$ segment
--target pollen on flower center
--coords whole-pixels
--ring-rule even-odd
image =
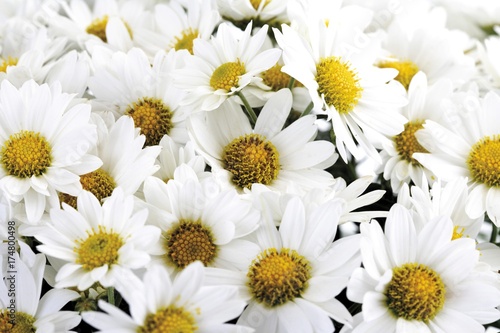
[[[255,299],[259,302],[270,307],[279,306],[300,296],[303,291],[307,288],[307,283],[311,276],[311,268],[308,260],[299,254],[294,250],[283,248],[279,251],[273,247],[262,252],[252,263],[247,274],[249,287]]]
[[[116,186],[116,184],[113,178],[109,173],[101,168],[86,174],[80,176],[80,183],[82,184],[82,188],[90,192],[101,202],[104,198],[110,197],[112,193]],[[61,202],[64,202],[76,209],[77,207],[77,198],[68,194],[61,193],[59,196]]]
[[[385,295],[387,298],[387,307],[396,317],[408,320],[414,320],[426,322],[434,318],[444,305],[446,292],[444,284],[439,274],[425,265],[414,263],[408,263],[393,269],[393,276],[386,288]]]
[[[393,138],[395,145],[396,150],[401,158],[412,164],[416,166],[420,166],[419,162],[413,158],[413,153],[429,153],[417,140],[415,133],[419,130],[423,128],[423,121],[414,121],[406,123],[403,132],[397,135]]]
[[[155,314],[151,313],[147,315],[142,326],[137,328],[137,333],[195,333],[198,329],[194,316],[189,312],[181,308],[170,306],[166,308],[160,308]]]
[[[0,59],[1,63],[0,64],[0,72],[2,72],[6,73],[9,66],[13,66],[17,65],[18,61],[18,59],[9,56],[9,57],[2,59]]]
[[[210,265],[216,257],[217,251],[217,247],[214,243],[214,238],[210,229],[202,224],[198,221],[181,220],[170,229],[165,236],[166,240],[164,244],[167,252],[166,255],[167,262],[172,263],[179,268],[183,268],[197,260],[201,261],[206,266]]]
[[[273,144],[262,136],[257,134],[248,134],[235,139],[224,148],[223,155],[223,160],[225,169],[232,173],[233,177],[232,179],[233,183],[242,188],[250,188],[253,183],[258,183],[268,185],[272,183],[277,177],[280,169],[279,160],[279,153]]]
[[[210,79],[210,85],[213,89],[217,90],[221,89],[229,92],[233,87],[238,87],[239,77],[244,74],[245,74],[246,70],[244,64],[238,61],[236,62],[228,62],[221,65],[215,69]]]
[[[283,65],[277,64],[262,73],[261,76],[264,83],[268,86],[274,91],[279,91],[280,89],[287,88],[291,78],[288,74],[281,71]],[[303,86],[299,82],[295,81],[294,83],[294,87]]]
[[[268,5],[271,1],[272,0],[250,0],[250,2],[252,6],[255,10],[258,10],[261,3],[261,2],[265,2],[264,3],[262,7],[263,8]]]
[[[1,161],[4,168],[8,174],[14,176],[22,178],[29,178],[33,176],[40,176],[50,167],[52,162],[51,147],[48,141],[39,133],[24,130],[10,136],[8,140],[4,144],[1,151]]]
[[[35,321],[36,321],[34,317],[30,315],[23,312],[17,311],[14,318],[12,318],[8,310],[2,310],[0,313],[0,332],[19,333],[35,333],[36,329],[34,326]]]
[[[320,96],[324,96],[324,100],[328,106],[334,106],[338,113],[346,114],[353,110],[361,96],[362,91],[357,74],[351,67],[349,63],[344,61],[339,57],[332,56],[322,59],[316,66],[316,80],[318,84],[318,92]]]
[[[106,265],[110,266],[117,263],[119,258],[118,251],[124,244],[122,237],[118,234],[113,232],[109,232],[100,226],[98,232],[93,231],[85,240],[77,240],[78,246],[73,249],[77,256],[76,264],[81,264],[84,270],[89,271],[94,270],[92,269]]]
[[[467,160],[467,164],[473,180],[477,182],[482,183],[490,187],[496,187],[500,186],[500,135],[496,135],[492,137],[483,137],[480,141],[473,145]]]
[[[175,38],[174,47],[175,50],[179,50],[184,49],[188,50],[192,55],[193,53],[193,43],[196,38],[198,38],[199,34],[198,30],[190,28],[189,28],[183,31],[182,32],[181,36]]]
[[[462,237],[465,230],[463,227],[456,226],[455,225],[453,229],[452,240],[463,238]]]
[[[393,68],[398,70],[398,74],[394,79],[398,81],[408,90],[409,85],[414,75],[418,73],[419,69],[417,65],[411,61],[407,60],[408,61],[386,61],[379,64],[378,63],[378,67],[383,68]]]
[[[109,17],[108,15],[104,15],[103,17],[99,18],[93,20],[90,25],[86,28],[86,33],[94,35],[98,37],[105,43],[107,42],[106,30],[106,27],[108,23]],[[130,27],[126,22],[122,20],[131,38],[134,36]]]
[[[130,105],[126,112],[134,121],[135,126],[141,129],[141,133],[146,136],[145,146],[158,145],[164,135],[168,134],[173,127],[172,119],[173,113],[160,99],[145,97]]]

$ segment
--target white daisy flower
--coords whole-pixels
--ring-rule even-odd
[[[450,130],[432,121],[427,121],[422,130],[417,133],[417,139],[429,153],[414,153],[413,157],[426,168],[432,171],[436,176],[444,181],[450,181],[457,177],[468,177],[471,191],[466,204],[466,211],[470,218],[477,218],[486,211],[488,216],[496,225],[500,225],[500,169],[497,160],[500,155],[500,123],[497,110],[500,106],[500,96],[490,91],[481,102],[475,102],[476,108],[457,113],[452,124],[455,130]],[[467,94],[463,103],[465,105],[474,102],[474,96]]]
[[[0,152],[2,168],[0,168],[0,184],[13,200],[17,202],[24,200],[27,222],[33,224],[39,222],[50,198],[57,197],[56,191],[61,191],[76,196],[82,189],[78,176],[97,169],[102,163],[99,159],[86,154],[96,141],[96,130],[94,125],[90,124],[90,106],[85,104],[76,104],[70,107],[73,102],[73,96],[61,92],[61,86],[57,83],[50,86],[46,84],[39,86],[33,81],[28,81],[18,90],[7,81],[3,81],[0,90]]]
[[[89,88],[96,98],[96,109],[111,110],[117,119],[124,115],[132,117],[136,127],[141,128],[141,134],[146,135],[146,145],[158,145],[163,136],[168,134],[176,143],[184,143],[188,140],[184,122],[189,114],[189,109],[179,106],[185,93],[173,86],[171,75],[173,70],[183,65],[183,60],[188,53],[171,51],[167,54],[161,50],[156,55],[151,65],[146,54],[140,49],[134,48],[127,53],[119,52],[114,53],[102,48],[97,48],[91,57],[97,72],[89,79]]]
[[[119,278],[116,288],[130,306],[130,316],[118,308],[103,301],[99,301],[99,307],[106,312],[86,312],[82,314],[84,320],[102,332],[144,333],[163,332],[195,332],[204,333],[217,332],[240,333],[249,333],[253,330],[243,326],[224,323],[238,316],[246,304],[237,294],[237,290],[227,286],[212,287],[204,285],[204,273],[202,264],[195,262],[186,267],[184,271],[172,279],[164,267],[156,264],[146,272],[142,281],[131,273]]]
[[[112,286],[115,282],[117,276],[127,269],[135,269],[145,267],[150,259],[150,253],[155,252],[155,247],[160,235],[160,230],[153,226],[144,226],[148,214],[147,210],[141,210],[133,213],[134,201],[133,196],[125,196],[121,188],[117,188],[109,198],[101,205],[97,198],[89,192],[84,191],[78,196],[77,204],[78,211],[63,203],[63,209],[52,209],[50,213],[51,222],[44,226],[34,235],[42,244],[37,246],[38,250],[54,258],[63,260],[67,263],[59,269],[56,276],[56,287],[76,287],[80,290],[86,290],[96,282],[106,287]]]
[[[385,235],[377,221],[361,225],[361,250],[364,268],[357,268],[350,279],[347,291],[348,299],[362,304],[361,323],[351,331],[355,333],[376,331],[393,333],[414,332],[484,332],[483,324],[500,319],[500,312],[494,308],[500,304],[500,291],[488,281],[494,273],[474,271],[480,255],[473,239],[461,238],[452,241],[453,224],[449,218],[444,216],[434,218],[425,225],[421,231],[417,232],[409,212],[403,206],[396,204],[391,209],[385,225]]]
[[[183,174],[182,181],[173,178],[167,183],[156,177],[149,177],[144,183],[144,197],[150,212],[148,223],[160,227],[163,233],[161,240],[164,253],[161,260],[172,272],[181,270],[194,261],[199,260],[206,266],[221,267],[226,268],[241,267],[243,258],[247,258],[258,250],[252,243],[240,239],[258,228],[260,214],[252,208],[252,203],[240,197],[234,189],[223,190],[211,178],[200,182],[193,170],[184,165],[176,171]]]
[[[175,72],[175,83],[179,88],[188,92],[182,103],[196,110],[210,111],[216,109],[226,100],[249,84],[260,79],[255,76],[275,65],[281,53],[280,49],[274,48],[260,51],[265,40],[268,27],[264,26],[252,37],[252,23],[248,24],[244,32],[223,22],[219,27],[216,36],[209,41],[198,39],[194,42],[194,55],[186,59],[186,65],[182,68]]]
[[[136,193],[146,178],[156,172],[160,168],[154,163],[161,150],[160,146],[143,147],[146,140],[145,136],[139,134],[139,129],[134,128],[134,121],[129,117],[122,117],[109,129],[102,123],[103,121],[97,114],[93,119],[99,126],[99,141],[96,146],[91,152],[98,156],[102,161],[102,165],[98,168],[80,176],[80,181],[82,189],[90,192],[95,195],[99,202],[110,196],[115,188],[120,187],[126,195],[132,195]],[[68,204],[75,208],[78,194],[73,195],[62,191],[59,194],[59,200]]]
[[[49,18],[46,23],[51,31],[58,35],[66,37],[75,43],[80,48],[88,48],[91,52],[95,45],[105,45],[114,50],[128,51],[141,40],[144,38],[151,21],[151,14],[145,7],[145,1],[95,0],[94,4],[92,5],[83,0],[59,1],[62,8],[63,15],[55,15]]]
[[[377,39],[363,34],[363,31],[370,22],[371,12],[355,6],[349,6],[335,10],[326,20],[323,16],[319,17],[312,11],[302,19],[308,23],[303,35],[286,25],[282,25],[282,32],[274,29],[276,40],[283,50],[283,57],[285,64],[281,70],[303,84],[309,91],[313,104],[313,110],[320,112],[326,111],[329,120],[331,119],[336,137],[336,146],[344,161],[347,162],[347,150],[357,158],[361,157],[355,140],[365,152],[376,160],[380,161],[377,151],[362,131],[366,128],[387,136],[393,136],[403,131],[405,118],[396,111],[407,103],[404,90],[397,82],[391,81],[398,73],[393,69],[383,69],[373,66],[378,47]],[[360,43],[357,39],[362,37],[364,42]]]
[[[254,128],[239,106],[230,102],[223,105],[218,109],[206,115],[206,119],[201,117],[190,119],[189,133],[200,155],[204,156],[216,176],[223,183],[241,190],[251,188],[252,184],[259,183],[285,193],[290,186],[295,186],[304,191],[317,187],[321,188],[331,185],[334,181],[332,175],[323,170],[333,164],[337,157],[332,143],[324,140],[314,141],[317,131],[315,123],[316,117],[312,115],[304,116],[282,130],[291,107],[292,101],[291,93],[288,89],[284,89],[272,96],[261,111]]]
[[[193,143],[189,140],[184,147],[176,143],[168,136],[164,136],[160,142],[159,145],[162,149],[156,161],[160,167],[154,176],[159,178],[166,182],[171,179],[174,179],[174,174],[178,167],[185,164],[192,168],[197,176],[199,180],[207,177],[211,177],[211,173],[206,171],[206,164],[202,156],[196,154]]]
[[[288,22],[287,8],[290,1],[286,0],[216,0],[219,11],[223,18],[229,20],[239,26],[246,26],[250,21],[254,22],[255,26],[261,26],[265,24],[273,26],[278,26],[279,24]]]
[[[58,333],[75,332],[70,330],[78,325],[81,319],[77,312],[69,311],[60,311],[67,303],[78,298],[79,294],[75,291],[64,289],[49,289],[40,300],[46,259],[43,254],[34,254],[28,246],[21,245],[21,257],[16,253],[9,255],[9,261],[7,271],[2,269],[0,288],[0,330],[4,332],[25,332],[42,333],[49,332]],[[8,264],[4,256],[0,256],[0,267]],[[10,258],[14,261],[15,272],[12,272],[12,264]]]
[[[195,0],[183,1],[181,6],[181,0],[176,0],[166,3],[161,3],[155,6],[154,10],[155,30],[151,32],[152,36],[145,42],[148,44],[140,46],[148,53],[154,54],[159,50],[164,50],[168,52],[171,49],[179,50],[184,49],[193,54],[193,41],[198,38],[209,40],[221,18],[218,11],[214,7],[211,1]]]
[[[210,284],[232,284],[238,286],[244,295],[248,295],[250,299],[249,305],[238,319],[238,324],[250,326],[258,332],[269,332],[284,333],[288,332],[329,333],[334,331],[332,319],[343,324],[351,323],[352,318],[349,312],[342,303],[335,298],[346,286],[349,278],[355,268],[360,266],[359,243],[359,235],[344,237],[340,240],[333,242],[342,208],[342,202],[335,200],[313,207],[307,206],[297,197],[287,203],[278,232],[268,210],[264,214],[264,218],[261,226],[252,237],[260,247],[260,253],[247,262],[247,268],[242,271],[234,271],[212,268],[206,269]]]
[[[427,120],[431,120],[441,123],[446,123],[444,115],[442,111],[444,107],[442,101],[451,96],[453,88],[449,80],[443,79],[429,87],[427,81],[427,77],[424,72],[420,72],[415,75],[411,81],[408,92],[409,104],[402,109],[402,113],[408,120],[402,132],[392,137],[390,141],[382,141],[383,150],[381,156],[383,163],[382,167],[384,179],[390,181],[393,192],[398,193],[404,183],[408,183],[411,181],[418,186],[422,186],[422,180],[428,180],[428,183],[435,178],[432,172],[422,166],[418,161],[413,158],[413,153],[426,153],[427,151],[418,141],[415,135],[416,132],[423,128],[424,124]]]

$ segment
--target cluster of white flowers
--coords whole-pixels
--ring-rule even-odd
[[[500,321],[500,247],[497,239],[500,225],[500,4],[493,0],[464,1],[436,0],[0,0],[0,241],[0,331],[16,333],[103,332],[176,333],[212,332],[305,333],[392,333],[497,332]]]

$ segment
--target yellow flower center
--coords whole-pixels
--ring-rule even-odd
[[[146,136],[145,146],[158,145],[163,136],[168,134],[173,127],[172,121],[173,113],[160,99],[145,97],[132,104],[126,112],[134,121],[135,126],[141,129],[141,133]]]
[[[2,72],[6,73],[8,67],[17,65],[18,61],[18,59],[9,56],[9,57],[2,59],[0,59],[1,61],[0,68],[0,72]]]
[[[429,153],[417,140],[415,133],[419,130],[423,128],[423,121],[414,121],[406,123],[403,132],[397,135],[393,138],[395,145],[396,150],[401,158],[407,161],[415,166],[420,166],[419,162],[413,158],[413,153]]]
[[[86,33],[94,35],[98,37],[105,43],[107,42],[106,30],[106,27],[108,23],[109,17],[108,15],[104,15],[103,17],[99,18],[93,20],[90,25],[86,28]],[[123,21],[128,32],[131,38],[133,38],[133,34],[132,31],[130,27],[126,22],[122,20]]]
[[[340,57],[331,56],[323,59],[316,65],[316,80],[318,84],[318,92],[320,96],[324,95],[324,100],[328,106],[334,106],[337,112],[344,114],[350,113],[357,104],[361,97],[362,91],[357,74],[351,67],[349,63],[342,61]]]
[[[496,187],[500,186],[500,135],[496,135],[490,138],[489,136],[483,138],[473,146],[467,160],[467,162],[472,178],[476,182],[483,183],[490,187]]]
[[[387,305],[389,309],[396,317],[408,320],[414,320],[426,322],[433,319],[439,311],[443,308],[445,300],[445,286],[439,274],[430,268],[422,264],[412,263],[408,263],[393,269],[393,277],[386,288],[385,295],[387,298]]]
[[[273,247],[262,252],[252,263],[247,274],[249,287],[255,299],[259,302],[270,307],[281,305],[300,296],[303,291],[307,288],[307,282],[311,276],[311,268],[307,259],[300,255],[294,250],[283,248],[279,251]]]
[[[198,329],[194,316],[189,312],[181,308],[170,306],[166,308],[160,308],[156,313],[152,314],[151,313],[146,316],[143,326],[137,328],[137,333],[195,333]]]
[[[287,88],[291,78],[289,75],[281,71],[283,65],[277,64],[262,73],[261,76],[264,83],[268,86],[274,91],[279,91],[280,89]],[[302,86],[301,82],[295,81],[294,83],[294,87]]]
[[[268,5],[271,1],[272,0],[250,0],[250,2],[252,6],[255,10],[258,10],[259,6],[262,3],[260,2],[264,2],[263,6],[261,7],[263,8]]]
[[[51,147],[48,141],[39,133],[24,130],[10,136],[8,140],[4,144],[1,151],[1,161],[6,172],[10,175],[22,178],[29,178],[33,176],[39,176],[46,172],[47,168],[51,166],[52,159],[51,152]]]
[[[232,179],[233,183],[242,188],[250,188],[253,183],[258,183],[268,185],[272,183],[277,177],[280,169],[279,158],[279,153],[273,144],[262,136],[257,134],[248,134],[235,139],[224,148],[223,155],[223,160],[226,170],[232,173],[233,177]]]
[[[12,313],[8,310],[5,309],[0,311],[0,332],[13,333],[35,333],[36,329],[34,326],[35,318],[30,315],[23,312],[19,312]]]
[[[465,230],[463,227],[455,226],[454,226],[452,238],[452,240],[459,239],[463,237],[463,234]]]
[[[80,183],[82,184],[82,188],[90,192],[101,202],[104,198],[110,197],[112,193],[116,186],[116,184],[112,176],[103,169],[98,169],[91,172],[80,176]],[[77,198],[68,194],[60,193],[59,196],[61,202],[64,202],[76,209],[77,207]]]
[[[77,240],[78,245],[73,249],[77,256],[76,264],[81,264],[84,270],[89,271],[94,270],[92,269],[106,265],[110,266],[117,263],[119,258],[118,251],[124,244],[122,237],[118,234],[113,232],[109,232],[103,227],[99,225],[99,232],[92,231],[85,240]]]
[[[238,61],[236,62],[231,62],[225,63],[219,66],[213,73],[210,79],[210,85],[213,89],[217,90],[221,89],[229,92],[233,87],[235,88],[238,86],[239,78],[241,75],[245,74],[246,70],[244,64]]]
[[[188,50],[192,55],[193,53],[193,43],[196,38],[198,38],[199,34],[198,30],[189,28],[182,32],[181,37],[176,37],[174,44],[174,49],[177,50],[185,49]]]
[[[179,268],[183,268],[197,260],[201,261],[206,266],[210,265],[216,257],[217,251],[217,247],[214,243],[214,238],[210,229],[203,225],[198,221],[181,220],[173,226],[165,235],[166,240],[164,245],[167,252],[165,256],[167,262],[173,264]]]
[[[419,69],[417,65],[411,61],[388,61],[380,63],[377,67],[384,68],[393,68],[398,70],[398,74],[394,79],[398,81],[408,90],[409,85],[414,75],[418,73]]]

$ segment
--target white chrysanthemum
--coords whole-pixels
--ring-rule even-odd
[[[393,69],[383,69],[373,66],[378,48],[377,39],[364,35],[363,31],[370,22],[371,12],[355,6],[347,6],[332,12],[328,18],[320,17],[313,11],[305,13],[302,21],[309,23],[302,34],[286,25],[282,25],[282,32],[274,29],[277,42],[282,48],[285,65],[281,70],[303,84],[309,91],[316,112],[325,111],[332,123],[336,138],[336,146],[343,159],[347,162],[347,150],[357,158],[361,156],[356,143],[369,155],[379,161],[380,159],[376,150],[363,132],[365,128],[373,130],[383,135],[392,136],[402,132],[405,118],[397,112],[398,108],[406,104],[404,90],[397,82],[391,81],[398,73]],[[358,39],[364,40],[361,44]]]
[[[135,269],[145,267],[150,259],[150,253],[154,253],[161,232],[157,227],[144,225],[149,213],[144,209],[133,213],[134,205],[134,200],[132,196],[125,196],[121,188],[117,188],[109,198],[102,205],[90,192],[84,191],[78,196],[77,203],[78,211],[63,203],[63,209],[52,209],[50,213],[51,221],[39,229],[35,236],[42,244],[37,247],[39,251],[58,259],[63,260],[67,263],[58,270],[56,277],[56,287],[76,287],[80,290],[85,290],[97,282],[106,287],[113,285],[117,276],[127,269]]]
[[[320,333],[329,333],[334,331],[332,320],[345,324],[351,323],[352,316],[342,303],[335,298],[346,286],[350,275],[360,265],[359,244],[359,235],[349,236],[333,242],[342,208],[342,202],[335,200],[314,207],[306,205],[296,197],[288,202],[280,223],[278,232],[268,210],[264,210],[264,218],[261,226],[252,237],[260,248],[260,253],[247,261],[247,268],[242,271],[232,271],[213,268],[206,268],[210,284],[231,284],[239,286],[243,294],[250,298],[250,303],[238,320],[238,324],[250,326],[260,333],[268,332],[285,333],[289,332]]]
[[[295,187],[304,191],[317,187],[326,187],[334,183],[333,177],[327,172],[323,170],[333,164],[337,157],[334,151],[334,145],[327,141],[313,141],[317,133],[316,116],[310,115],[301,118],[282,130],[292,103],[289,89],[284,89],[272,96],[261,111],[253,129],[239,105],[230,102],[223,105],[218,109],[206,115],[206,118],[199,117],[190,119],[189,131],[197,150],[207,161],[216,177],[223,183],[241,190],[251,188],[252,184],[258,183],[283,192]]]
[[[429,84],[432,85],[440,79],[445,78],[452,80],[456,87],[469,81],[475,73],[475,59],[465,54],[461,40],[462,36],[444,28],[428,27],[424,25],[417,29],[411,27],[407,28],[404,18],[395,20],[389,27],[382,45],[386,52],[384,57],[380,57],[377,66],[384,68],[395,68],[399,72],[395,79],[408,89],[411,80],[416,73],[421,71],[426,74]],[[440,52],[433,52],[439,48]]]
[[[49,289],[40,300],[46,259],[43,254],[34,254],[28,246],[21,243],[21,257],[17,253],[9,254],[8,262],[4,256],[0,256],[0,267],[7,266],[7,271],[2,270],[0,281],[0,332],[23,332],[44,333],[48,332],[59,333],[66,333],[79,324],[81,319],[77,312],[59,310],[67,303],[78,298],[79,294],[75,291],[64,289]]]
[[[199,179],[202,179],[207,177],[211,177],[211,173],[206,171],[206,164],[202,156],[196,154],[193,143],[189,141],[183,146],[176,143],[168,136],[164,136],[160,142],[159,145],[162,149],[157,159],[157,163],[160,167],[154,176],[159,178],[166,182],[169,180],[174,178],[174,174],[178,167],[179,167],[183,164],[187,164],[196,174]]]
[[[240,333],[249,333],[253,330],[243,326],[224,323],[238,316],[246,304],[237,293],[237,289],[226,286],[211,287],[205,285],[203,267],[198,261],[188,266],[174,280],[162,266],[155,265],[149,269],[141,280],[131,273],[121,277],[118,281],[116,288],[129,305],[131,316],[112,305],[100,300],[99,307],[106,312],[86,312],[82,314],[84,320],[102,332],[143,333],[165,332],[202,333],[217,332]]]
[[[445,79],[439,81],[429,87],[425,73],[419,71],[411,81],[408,92],[409,104],[402,109],[402,113],[408,120],[402,132],[392,137],[390,141],[386,141],[382,142],[383,149],[381,156],[383,163],[381,167],[385,179],[390,181],[393,192],[398,193],[402,185],[411,181],[419,186],[422,186],[422,181],[426,179],[430,182],[434,177],[432,173],[421,165],[418,161],[413,158],[413,153],[423,153],[427,152],[418,141],[415,135],[417,131],[423,128],[424,124],[427,120],[431,120],[441,123],[445,123],[442,100],[452,95],[452,85],[450,81]]]
[[[7,81],[3,81],[0,90],[0,142],[1,152],[0,184],[13,200],[18,202],[24,200],[27,221],[33,224],[39,221],[50,198],[57,197],[56,191],[77,195],[82,188],[78,177],[97,168],[103,163],[97,158],[86,154],[95,143],[96,137],[96,127],[90,124],[90,106],[85,104],[76,104],[70,107],[74,96],[63,93],[59,84],[38,86],[34,81],[28,81],[18,90]]]
[[[91,57],[97,72],[89,79],[89,88],[96,98],[96,109],[111,110],[116,118],[125,115],[133,118],[136,127],[141,128],[141,134],[146,135],[146,145],[157,145],[164,135],[169,135],[176,143],[185,143],[187,139],[187,134],[184,124],[190,110],[179,105],[185,93],[173,86],[171,74],[173,70],[183,65],[183,60],[188,53],[171,51],[167,54],[161,50],[156,55],[151,65],[146,54],[140,49],[134,48],[127,53],[119,52],[114,53],[102,48],[97,48]]]
[[[102,164],[99,168],[80,176],[80,181],[83,190],[89,191],[100,201],[110,196],[115,188],[121,187],[126,195],[131,195],[136,193],[146,178],[156,172],[160,168],[154,163],[161,150],[160,146],[143,147],[146,139],[144,135],[139,135],[139,129],[134,128],[134,123],[132,119],[128,117],[122,117],[108,129],[99,116],[95,115],[94,120],[98,125],[99,139],[96,148],[91,151],[102,160]],[[76,208],[76,195],[70,195],[62,191],[59,195],[60,200]]]
[[[245,25],[252,20],[258,27],[264,24],[275,25],[288,22],[287,13],[288,0],[216,0],[220,14],[226,19],[231,21],[236,24]]]
[[[416,153],[412,156],[425,167],[434,173],[439,178],[445,181],[450,181],[457,177],[468,177],[471,191],[466,204],[466,212],[473,219],[478,217],[486,211],[487,215],[496,225],[500,225],[500,168],[497,162],[500,156],[500,123],[498,109],[500,105],[500,96],[490,91],[481,102],[477,101],[477,107],[457,114],[452,123],[454,130],[450,130],[432,121],[427,121],[422,130],[417,133],[417,138],[422,145],[429,153]],[[470,94],[465,96],[464,104],[473,103],[475,99]]]
[[[187,58],[185,67],[175,72],[175,82],[179,88],[188,92],[182,103],[196,110],[210,111],[219,107],[223,102],[249,84],[256,80],[261,80],[255,76],[276,64],[281,53],[279,49],[274,48],[260,51],[265,40],[268,27],[264,26],[252,37],[252,23],[248,24],[244,32],[223,22],[219,27],[216,36],[209,41],[198,39],[194,41],[194,55]]]
[[[159,227],[164,232],[161,240],[164,253],[161,260],[172,271],[178,271],[197,260],[201,261],[205,266],[222,267],[241,267],[242,259],[250,256],[257,250],[253,244],[240,239],[257,229],[260,215],[252,206],[251,202],[243,199],[234,189],[223,190],[210,178],[200,182],[193,170],[185,164],[175,171],[182,177],[180,181],[175,178],[167,182],[155,177],[149,177],[144,183],[144,197],[150,212],[148,223]]]
[[[17,18],[11,18],[5,25],[0,32],[0,81],[7,79],[15,86],[19,88],[26,81],[33,79],[41,85],[54,60],[61,56],[67,43],[65,38],[56,38],[49,36],[47,29],[44,27],[40,27],[27,19]]]
[[[159,50],[164,50],[168,52],[171,49],[179,50],[183,49],[188,50],[192,55],[193,51],[193,41],[198,38],[209,40],[221,18],[218,11],[214,8],[211,1],[197,0],[184,1],[182,6],[180,0],[177,0],[166,3],[161,3],[155,6],[154,10],[155,30],[151,32],[151,35],[146,42],[147,44],[141,46],[148,53],[154,54]]]
[[[108,0],[95,0],[94,4],[92,5],[83,0],[59,1],[62,8],[62,14],[53,15],[47,18],[45,23],[47,24],[52,32],[58,35],[65,36],[81,48],[86,48],[91,51],[97,45],[105,45],[113,50],[120,50],[125,52],[131,49],[134,45],[139,44],[141,40],[147,38],[147,33],[152,21],[151,14],[145,7],[145,1],[132,0],[128,1]]]
[[[452,240],[453,224],[449,217],[442,216],[432,219],[417,233],[409,211],[397,203],[391,209],[385,224],[385,235],[377,221],[361,225],[361,250],[364,268],[359,268],[355,270],[349,282],[347,295],[350,300],[362,304],[361,321],[352,331],[353,333],[372,332],[404,333],[409,332],[484,332],[483,324],[497,320],[500,316],[500,312],[495,308],[500,302],[500,291],[490,283],[493,272],[480,272],[474,271],[480,257],[473,239],[463,238]]]

